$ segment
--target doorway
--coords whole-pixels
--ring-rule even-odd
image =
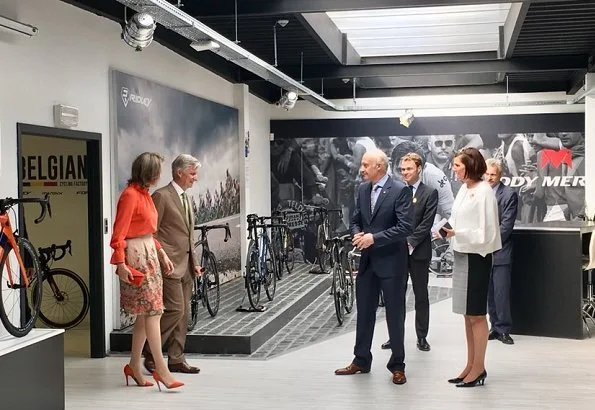
[[[36,248],[57,245],[66,245],[70,239],[72,252],[53,264],[52,268],[62,268],[74,272],[87,285],[89,311],[79,323],[65,332],[65,354],[97,358],[105,357],[105,332],[103,256],[101,169],[101,134],[88,132],[17,123],[17,154],[20,161],[18,172],[20,197],[49,195],[53,216],[37,226],[31,221],[36,215],[19,212],[19,232],[31,236]],[[38,319],[37,327],[52,326],[51,322]],[[73,308],[77,309],[79,298],[73,296]],[[44,304],[47,294],[44,289]],[[49,304],[52,295],[46,298]]]

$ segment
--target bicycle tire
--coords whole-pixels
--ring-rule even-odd
[[[12,295],[7,296],[3,290],[0,291],[0,319],[9,333],[16,337],[22,337],[28,334],[32,330],[39,315],[41,299],[41,294],[34,294],[28,295],[26,290],[16,297],[18,298],[18,308],[22,310],[20,298],[24,295],[26,301],[31,300],[33,303],[31,307],[27,301],[27,311],[28,317],[18,325],[13,324],[9,315],[13,315],[14,303],[8,310],[7,308],[11,301],[15,301]],[[26,270],[29,281],[29,288],[31,292],[40,292],[42,288],[33,284],[41,279],[41,271],[37,252],[31,243],[25,238],[17,237],[17,243]],[[6,263],[8,259],[11,269],[16,268],[13,272],[14,276],[20,281],[21,275],[20,269],[15,254],[10,261],[9,258],[14,250],[7,245],[3,247],[2,259],[0,260],[1,286],[8,281],[5,272]],[[11,291],[18,292],[12,288]]]
[[[189,303],[189,311],[187,325],[187,331],[193,331],[196,326],[198,321],[198,317],[199,281],[199,277],[194,277],[193,282],[193,287],[191,297]]]
[[[277,268],[278,268],[275,256],[275,252],[268,245],[267,250],[268,255],[265,255],[266,261],[266,269],[264,285],[266,294],[269,301],[273,301],[276,290],[276,282],[278,274],[277,273]],[[269,265],[272,269],[272,272],[270,272]],[[269,263],[269,256],[270,258],[270,266]]]
[[[332,269],[333,271],[333,286],[332,284],[333,291],[333,295],[335,311],[339,326],[343,325],[344,319],[344,312],[343,301],[340,276],[342,276],[341,267],[340,269],[339,263],[333,263]]]
[[[245,285],[248,296],[249,302],[253,309],[259,309],[258,304],[260,300],[261,285],[258,266],[259,266],[258,253],[254,246],[256,246],[254,240],[250,240],[246,260],[246,268]]]
[[[343,273],[344,281],[344,301],[345,305],[344,308],[347,313],[351,313],[353,308],[354,298],[354,282],[353,273],[349,262],[347,253],[343,247],[340,252],[341,256],[341,264]]]
[[[286,227],[286,233],[285,260],[285,264],[288,274],[292,272],[295,266],[295,252],[294,239],[290,229]]]
[[[70,329],[81,323],[87,315],[89,308],[89,292],[87,286],[81,277],[74,272],[67,269],[59,268],[49,270],[48,274],[44,274],[41,283],[41,300],[39,318],[47,325],[54,328],[66,329]],[[52,312],[59,308],[65,313],[67,309],[62,308],[69,302],[77,300],[78,296],[82,296],[82,303],[76,314],[72,319],[65,321],[59,321],[54,318],[49,317],[50,313],[44,302],[49,301],[56,301],[56,307]],[[63,277],[71,281],[70,287],[65,287],[66,282],[59,288],[60,296],[56,295],[49,282],[50,277],[56,282],[55,278]],[[49,287],[49,293],[44,292],[44,283],[47,283]],[[72,286],[76,286],[76,292],[68,292]],[[40,286],[39,282],[36,282],[34,286]],[[66,301],[59,300],[62,296]],[[36,295],[37,291],[32,293]],[[80,295],[78,293],[80,289]],[[75,296],[76,298],[70,297]]]
[[[208,252],[206,259],[206,263],[202,266],[206,268],[202,279],[203,287],[203,296],[205,299],[207,309],[212,318],[216,316],[218,312],[220,304],[220,279],[216,263],[215,255],[211,252]]]
[[[432,256],[429,267],[429,271],[439,277],[451,277],[454,264],[454,256],[450,242],[447,241],[440,243],[441,239],[432,241]]]
[[[327,272],[327,269],[330,268],[330,259],[329,254],[326,249],[326,245],[324,242],[324,229],[322,225],[319,225],[317,232],[317,246],[316,244],[317,257],[320,267],[323,272]]]
[[[271,248],[273,253],[275,253],[275,262],[277,265],[275,271],[277,279],[281,280],[283,276],[283,269],[284,259],[281,255],[283,254],[284,250],[282,236],[280,232],[280,228],[273,228],[272,231]]]

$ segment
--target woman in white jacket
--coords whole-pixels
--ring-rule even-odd
[[[447,237],[451,238],[454,255],[453,282],[453,312],[464,315],[465,328],[467,344],[467,364],[457,377],[448,381],[459,387],[473,387],[484,384],[487,373],[485,367],[485,356],[488,339],[487,308],[487,300],[489,280],[492,268],[492,252],[501,248],[497,202],[492,187],[482,179],[487,168],[484,158],[476,148],[466,148],[455,155],[453,162],[453,170],[457,177],[463,184],[455,199],[450,220],[450,228],[444,228]]]

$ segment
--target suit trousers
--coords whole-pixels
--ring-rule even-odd
[[[510,306],[511,263],[503,265],[494,265],[491,273],[488,292],[488,310],[490,318],[491,329],[501,334],[506,333],[510,333],[512,328],[512,322]]]
[[[173,278],[163,277],[163,300],[165,309],[160,322],[162,343],[167,346],[168,360],[168,364],[177,364],[185,362],[184,352],[187,330],[187,325],[189,313],[189,301],[191,297],[193,286],[192,277],[189,273],[181,278]]]
[[[418,339],[427,337],[429,326],[429,314],[430,312],[428,290],[429,268],[430,260],[415,260],[410,257],[408,261],[409,274],[411,278],[412,285],[415,298],[415,322],[416,334]]]
[[[404,331],[405,315],[405,296],[408,276],[404,273],[386,278],[377,276],[370,266],[363,273],[359,273],[356,278],[356,296],[357,314],[356,337],[353,363],[364,369],[370,369],[372,362],[371,349],[376,319],[380,291],[382,290],[384,297],[387,327],[391,344],[392,353],[387,365],[388,370],[392,373],[398,370],[404,371],[405,367]]]

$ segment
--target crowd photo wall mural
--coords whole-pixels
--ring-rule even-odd
[[[357,187],[362,181],[359,171],[361,158],[365,152],[378,147],[389,157],[389,174],[400,180],[399,159],[408,152],[416,152],[424,159],[422,182],[438,191],[439,199],[437,221],[449,217],[454,199],[461,185],[450,168],[456,152],[465,147],[477,147],[485,158],[495,158],[501,161],[503,169],[502,182],[516,190],[519,195],[519,209],[517,223],[530,224],[549,221],[571,221],[585,218],[585,143],[583,114],[553,114],[549,115],[530,115],[478,117],[418,118],[410,128],[400,127],[398,119],[309,120],[272,121],[271,128],[274,138],[271,144],[271,205],[273,210],[291,209],[300,210],[307,204],[342,210],[342,217],[331,220],[335,232],[346,232],[355,206]],[[302,232],[300,245],[310,263],[315,259],[316,224],[311,221],[293,222],[293,228]]]
[[[137,155],[147,151],[160,153],[164,158],[161,177],[156,188],[167,185],[172,179],[171,162],[181,153],[194,155],[201,163],[198,180],[188,192],[194,203],[195,225],[229,223],[232,237],[228,242],[223,242],[224,230],[214,230],[209,232],[209,246],[216,256],[222,284],[240,275],[240,203],[238,111],[234,108],[220,104],[141,78],[111,69],[111,116],[115,150],[113,164],[115,181],[112,194],[114,215],[119,194],[125,187],[130,176],[132,162]],[[125,327],[132,323],[132,318],[127,318],[122,311],[120,327]],[[201,249],[199,245],[197,249],[199,257]]]

